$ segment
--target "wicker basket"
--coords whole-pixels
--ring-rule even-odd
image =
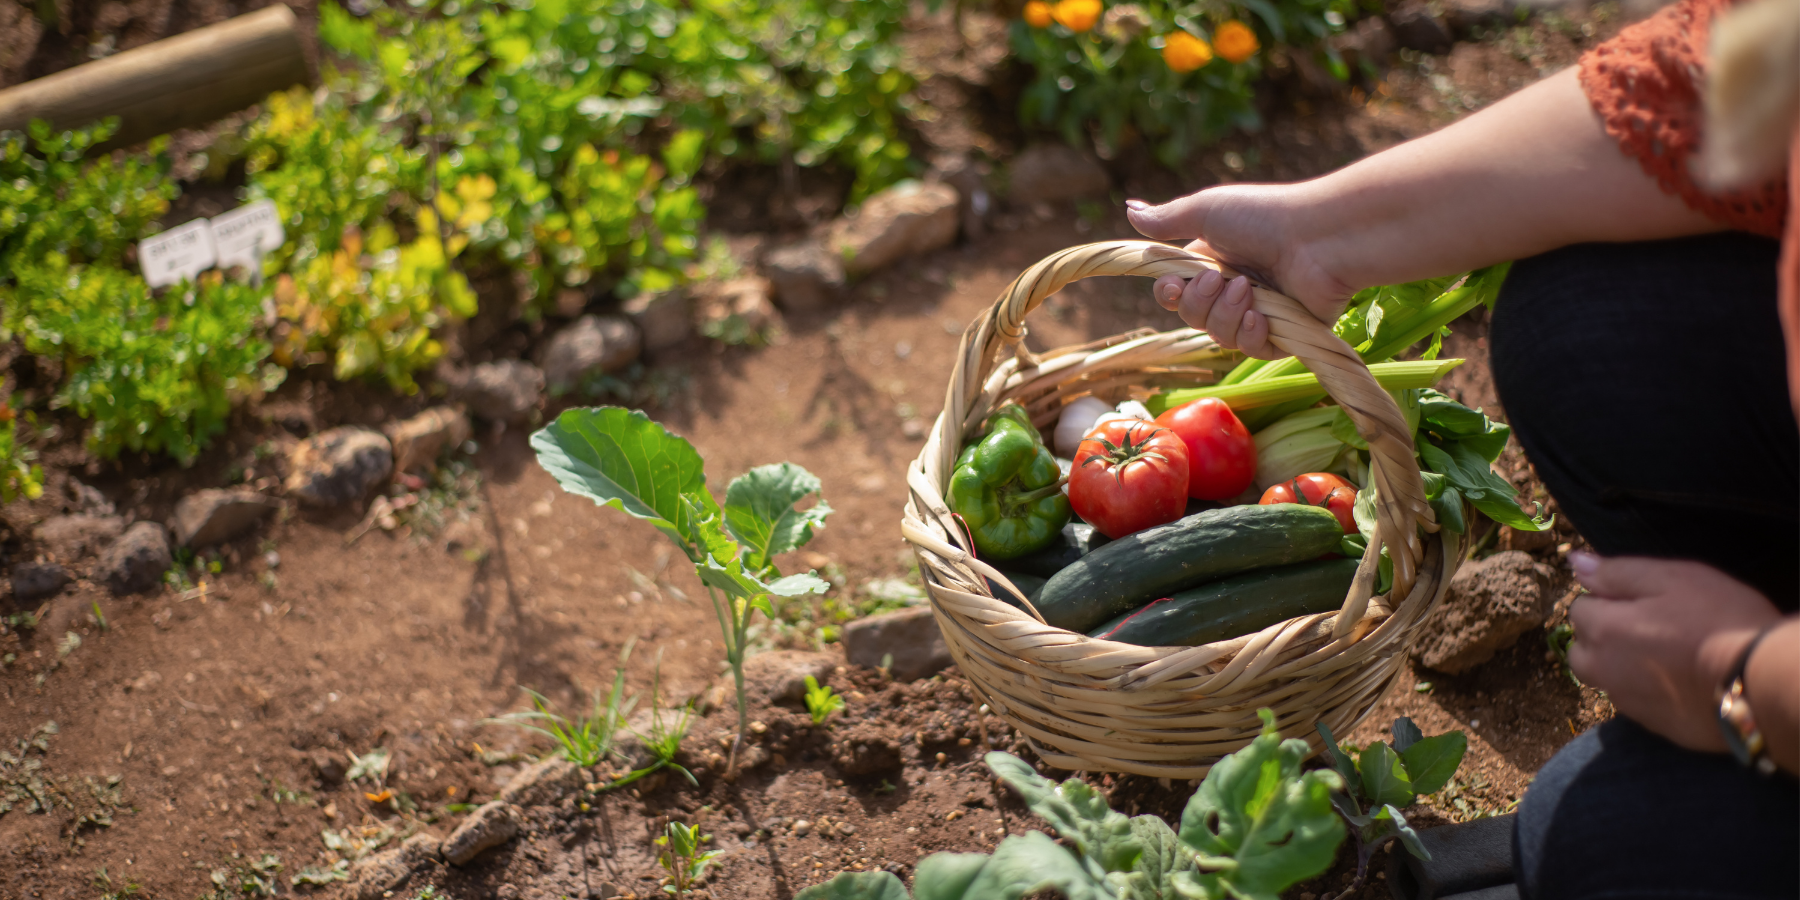
[[[966,432],[978,427],[995,405],[1016,398],[1042,423],[1052,421],[1063,404],[1089,393],[1113,400],[1132,388],[1197,376],[1230,363],[1207,335],[1189,328],[1161,333],[1139,332],[1034,356],[1023,349],[1025,317],[1054,292],[1081,278],[1106,275],[1193,276],[1218,263],[1165,244],[1116,240],[1056,252],[1026,271],[964,335],[944,406],[920,455],[907,470],[910,496],[901,526],[920,563],[930,602],[953,658],[993,711],[1024,733],[1042,759],[1059,768],[1190,779],[1202,777],[1219,758],[1248,744],[1261,731],[1256,709],[1273,708],[1282,731],[1321,747],[1312,723],[1322,720],[1342,735],[1368,714],[1393,681],[1418,634],[1418,625],[1441,597],[1462,555],[1460,543],[1446,544],[1427,501],[1404,416],[1352,349],[1290,297],[1258,287],[1253,291],[1255,307],[1269,318],[1272,344],[1302,360],[1352,419],[1371,448],[1370,482],[1378,489],[1377,529],[1341,611],[1296,618],[1250,635],[1198,647],[1145,647],[1096,639],[1047,625],[1027,603],[1024,610],[993,598],[984,575],[1024,598],[997,570],[972,556],[942,497]],[[1393,591],[1371,597],[1382,542],[1395,562]]]

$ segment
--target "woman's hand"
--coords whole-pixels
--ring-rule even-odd
[[[1717,723],[1717,689],[1743,649],[1759,629],[1782,620],[1780,611],[1758,592],[1714,568],[1696,562],[1627,557],[1605,558],[1585,553],[1571,554],[1571,566],[1590,594],[1576,601],[1569,613],[1576,635],[1569,651],[1569,668],[1584,682],[1604,691],[1621,713],[1681,746],[1700,751],[1723,752],[1726,748]]]

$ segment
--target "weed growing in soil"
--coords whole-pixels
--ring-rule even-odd
[[[719,855],[721,850],[700,851],[700,845],[710,840],[712,835],[701,835],[699,826],[690,826],[680,822],[671,822],[666,826],[665,834],[656,838],[654,843],[658,848],[658,862],[669,874],[669,882],[662,889],[678,898],[684,897],[710,864],[711,859]]]
[[[820,480],[791,462],[758,467],[730,482],[723,508],[706,487],[704,462],[693,446],[640,412],[612,406],[569,410],[531,437],[540,464],[568,491],[650,523],[686,554],[706,588],[717,616],[736,687],[738,727],[730,765],[733,769],[747,726],[747,701],[743,672],[748,630],[756,610],[774,618],[770,597],[823,593],[829,585],[813,573],[782,576],[773,559],[804,546],[832,510],[822,497]],[[795,505],[816,495],[817,501],[804,511]]]
[[[1364,882],[1368,861],[1376,850],[1397,840],[1414,856],[1430,858],[1400,810],[1415,803],[1418,794],[1433,794],[1448,785],[1467,749],[1467,735],[1459,730],[1426,738],[1409,717],[1397,717],[1392,726],[1393,743],[1373,741],[1353,758],[1337,741],[1323,721],[1315,726],[1324,740],[1327,757],[1344,782],[1344,788],[1331,791],[1331,804],[1349,825],[1358,845],[1356,880],[1342,894],[1354,893]]]
[[[283,865],[274,853],[264,853],[252,860],[242,861],[238,854],[234,853],[232,864],[212,870],[210,878],[214,886],[213,890],[201,895],[199,900],[239,900],[245,898],[277,896],[278,891],[277,874]]]
[[[635,704],[635,698],[625,697],[625,668],[635,640],[627,642],[621,652],[611,688],[604,701],[598,689],[593,694],[591,715],[572,720],[554,712],[546,697],[528,688],[524,689],[532,699],[534,710],[508,714],[489,721],[520,727],[551,739],[565,758],[584,768],[590,768],[615,755],[615,739]]]
[[[821,686],[813,675],[806,675],[805,680],[806,687],[805,704],[815,726],[823,726],[831,716],[842,709],[844,705],[844,699],[840,696],[835,695],[829,686]]]

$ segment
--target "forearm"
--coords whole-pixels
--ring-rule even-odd
[[[1721,226],[1666,192],[1606,133],[1571,67],[1447,128],[1373,156],[1297,188],[1298,226],[1313,232],[1309,254],[1351,289],[1455,273],[1502,261],[1522,258],[1574,243],[1648,240],[1720,230]]]
[[[1791,773],[1800,773],[1800,619],[1790,617],[1766,636],[1754,652],[1745,673],[1745,695],[1754,711],[1770,757],[1781,768]]]

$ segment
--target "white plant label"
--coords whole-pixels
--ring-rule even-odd
[[[204,219],[197,219],[143,240],[139,245],[139,260],[146,282],[153,287],[160,287],[195,278],[201,272],[215,265],[217,257],[211,225]]]
[[[224,213],[210,220],[217,256],[217,266],[222,269],[240,265],[254,272],[259,270],[262,256],[280,247],[286,238],[277,209],[271,201],[261,200]]]

